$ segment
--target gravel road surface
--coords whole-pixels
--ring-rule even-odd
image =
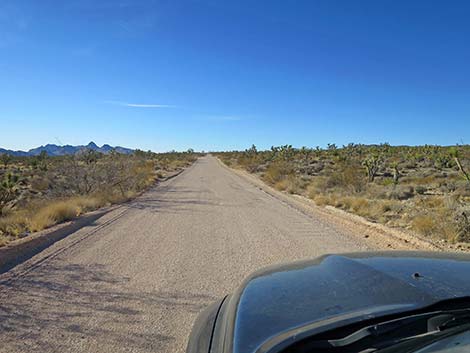
[[[190,330],[197,313],[214,300],[230,292],[251,272],[267,265],[315,257],[323,254],[349,251],[370,250],[358,237],[342,233],[324,221],[302,213],[262,191],[247,180],[224,167],[214,157],[208,156],[200,159],[180,175],[152,189],[137,199],[110,212],[96,221],[53,245],[29,260],[0,276],[0,352],[184,352]]]

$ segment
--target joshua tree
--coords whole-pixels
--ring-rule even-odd
[[[46,160],[48,157],[48,156],[47,152],[43,150],[38,156],[38,160],[42,162]]]
[[[42,152],[38,155],[32,158],[30,162],[33,169],[39,169],[43,171],[47,171],[48,169],[48,164],[47,162],[49,157],[46,151],[40,151]]]
[[[309,161],[310,155],[311,150],[308,148],[304,146],[299,150],[299,152],[302,157],[303,162],[306,163]]]
[[[79,156],[81,160],[85,162],[85,164],[89,165],[93,165],[97,163],[100,156],[99,153],[91,149],[87,149]]]
[[[378,155],[372,155],[368,157],[363,161],[363,165],[366,169],[368,180],[369,182],[373,182],[382,163],[382,158]]]
[[[248,155],[253,156],[253,155],[257,155],[258,152],[256,147],[253,143],[252,146],[248,149],[245,151]]]
[[[460,153],[458,149],[457,148],[453,148],[450,150],[450,154],[452,158],[453,158],[459,169],[462,174],[467,181],[468,182],[470,183],[470,176],[466,170],[463,166],[460,159]]]
[[[5,153],[1,155],[1,159],[5,169],[6,169],[8,165],[12,160],[12,158],[10,154],[6,153]]]
[[[399,163],[397,162],[392,162],[391,166],[393,170],[393,178],[394,184],[398,184],[399,178],[400,178]]]
[[[17,185],[19,180],[18,176],[8,173],[5,177],[0,183],[0,215],[2,215],[4,209],[10,201],[14,200],[17,194]]]

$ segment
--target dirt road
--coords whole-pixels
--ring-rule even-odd
[[[342,234],[323,221],[307,215],[272,197],[221,165],[215,158],[209,156],[199,160],[179,176],[160,185],[138,199],[107,214],[94,223],[65,238],[21,265],[0,276],[0,352],[183,352],[191,326],[198,312],[214,300],[232,291],[246,275],[260,267],[276,263],[315,257],[326,253],[363,250],[368,250],[367,245],[353,235]]]

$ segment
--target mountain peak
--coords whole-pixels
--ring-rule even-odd
[[[86,147],[93,149],[95,149],[99,148],[92,140]]]

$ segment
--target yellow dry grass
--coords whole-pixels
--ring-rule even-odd
[[[412,223],[412,228],[417,232],[424,235],[429,236],[433,234],[435,230],[436,226],[436,224],[434,218],[429,215],[420,215],[413,218]]]
[[[50,227],[56,224],[74,219],[82,214],[110,204],[126,201],[136,194],[129,191],[123,195],[119,194],[99,194],[91,196],[80,196],[64,199],[32,204],[29,208],[10,213],[0,219],[0,246],[4,245],[13,237],[17,237],[23,232],[36,232]]]

